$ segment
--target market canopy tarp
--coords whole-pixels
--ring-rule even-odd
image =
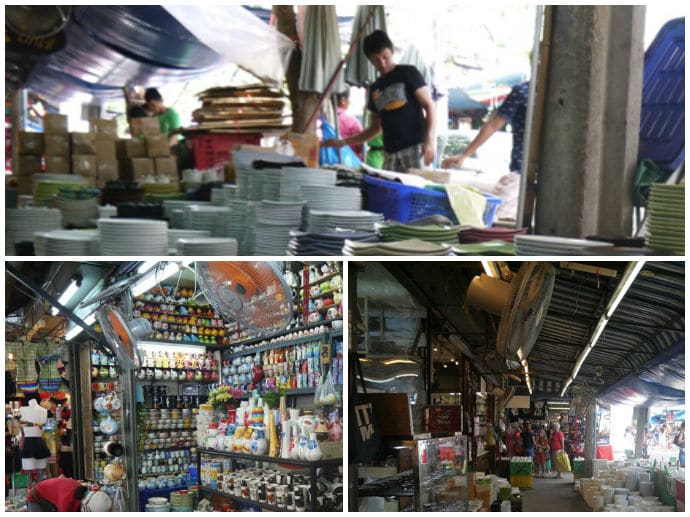
[[[684,343],[680,343],[668,349],[640,368],[639,372],[626,377],[599,396],[600,400],[612,404],[643,406],[657,406],[683,404],[685,400],[684,378],[685,368],[685,362]]]
[[[158,85],[195,78],[227,63],[236,64],[269,81],[282,81],[294,43],[241,6],[161,6],[151,5],[129,6],[75,6],[72,17],[65,29],[66,47],[40,59],[27,78],[24,86],[54,102],[65,101],[79,90],[102,99],[121,97],[123,86],[137,84]]]
[[[362,44],[364,38],[373,31],[378,29],[386,31],[386,23],[384,7],[381,5],[361,5],[357,7],[351,37],[351,43],[357,40],[357,47],[346,64],[345,81],[354,86],[369,86],[376,80],[377,76],[376,70],[366,57],[363,51]]]

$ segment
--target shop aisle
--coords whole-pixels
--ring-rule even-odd
[[[574,480],[572,473],[564,473],[562,479],[548,478],[536,478],[532,480],[532,489],[521,489],[523,504],[523,512],[587,512],[591,511],[580,494],[572,489]]]

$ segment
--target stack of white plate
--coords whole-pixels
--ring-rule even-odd
[[[222,186],[224,200],[223,205],[225,206],[229,206],[231,201],[238,199],[239,192],[238,189],[238,185],[233,185],[227,184]]]
[[[168,253],[167,222],[163,221],[143,219],[124,219],[111,218],[97,220],[100,234],[101,248],[101,255],[153,256],[164,256]]]
[[[307,227],[309,232],[316,233],[324,233],[338,228],[343,229],[369,231],[375,231],[375,225],[384,221],[384,216],[378,213],[362,210],[346,211],[324,210],[309,210],[307,217]]]
[[[98,198],[84,199],[72,199],[56,196],[54,207],[60,210],[62,217],[63,226],[68,227],[70,226],[83,228],[92,226],[91,221],[99,217]]]
[[[28,241],[33,242],[33,234],[37,232],[45,232],[60,229],[62,228],[62,217],[59,210],[41,207],[33,208],[6,209],[5,214],[5,227],[6,231],[5,250],[5,255],[16,255],[15,244],[21,241]]]
[[[256,255],[284,255],[287,251],[291,236],[289,232],[300,229],[302,218],[302,203],[294,202],[261,201],[256,207],[256,224],[252,225],[254,238],[254,245],[252,253]]]
[[[34,248],[36,256],[91,256],[100,254],[99,232],[92,228],[91,230],[56,230],[49,232],[38,232],[34,234]]]
[[[308,208],[315,210],[339,210],[346,211],[351,210],[353,211],[362,209],[361,193],[358,188],[329,186],[301,185],[299,193],[300,199],[306,202]]]
[[[237,240],[230,238],[215,238],[209,237],[207,238],[181,238],[177,240],[177,256],[237,256]]]
[[[368,243],[346,240],[343,249],[343,255],[352,256],[366,256],[371,255],[394,256],[448,256],[453,254],[452,246],[435,244],[417,239],[409,239],[395,242],[380,243]]]
[[[224,206],[224,194],[222,188],[211,188],[211,204],[215,206]]]
[[[183,209],[188,206],[196,205],[201,206],[211,206],[210,202],[203,201],[185,200],[163,200],[164,217],[171,220],[173,216],[173,210],[179,209]]]
[[[300,201],[300,188],[306,185],[331,186],[335,185],[337,176],[335,170],[292,167],[282,167],[280,194],[281,194],[281,200],[288,201]]]
[[[515,235],[514,240],[516,245],[515,252],[516,255],[580,255],[583,248],[601,247],[612,247],[612,243],[581,239],[566,238],[553,236],[533,235]]]
[[[282,169],[265,169],[262,171],[263,175],[263,192],[261,200],[271,200],[276,201],[280,200],[281,194],[280,190],[281,188]]]
[[[238,244],[238,255],[252,255],[251,249],[253,246],[253,226],[256,222],[255,214],[257,203],[239,199],[237,199],[230,202],[230,219],[227,230],[226,236],[231,237],[236,239]]]
[[[230,217],[230,208],[222,206],[205,206],[193,205],[185,207],[185,229],[202,230],[209,231],[211,236],[218,237],[222,237],[227,235],[227,228]]]
[[[168,230],[168,253],[173,256],[177,251],[177,240],[183,238],[187,239],[194,238],[210,237],[210,232],[205,230],[171,229]]]
[[[648,226],[647,247],[658,250],[666,250],[684,256],[685,236],[685,201],[684,185],[652,184],[648,207],[649,214],[648,219]]]

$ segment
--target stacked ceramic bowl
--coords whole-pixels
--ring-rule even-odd
[[[207,430],[209,429],[209,425],[214,421],[214,414],[213,407],[210,405],[202,404],[199,409],[196,419],[197,441],[198,446],[205,447],[206,437],[207,439]]]
[[[34,248],[37,256],[85,256],[98,255],[100,251],[99,235],[97,230],[55,230],[51,232],[39,232],[34,234]]]
[[[222,186],[223,194],[223,206],[230,206],[230,202],[238,198],[238,185],[233,185],[226,184]]]
[[[167,222],[162,221],[143,219],[123,219],[111,218],[98,220],[98,226],[100,237],[102,255],[154,256],[167,255],[168,251]]]
[[[63,226],[67,227],[71,226],[76,227],[83,228],[91,226],[91,220],[99,218],[98,201],[97,197],[89,199],[71,199],[57,195],[53,206],[61,211]]]
[[[291,239],[288,248],[288,254],[294,256],[299,255],[306,256],[329,255],[327,256],[341,255],[346,240],[361,242],[378,242],[379,238],[374,232],[361,232],[349,230],[320,233],[291,232]]]
[[[172,219],[174,210],[183,210],[185,207],[194,205],[201,206],[209,206],[212,204],[205,201],[183,200],[164,200],[163,202],[164,218]]]
[[[263,169],[263,177],[262,200],[271,200],[276,201],[280,200],[280,194],[282,171],[281,169]]]
[[[153,497],[149,498],[145,508],[146,512],[171,512],[171,504],[166,498],[162,497]]]
[[[650,248],[669,251],[680,255],[684,255],[685,237],[685,198],[684,185],[675,185],[653,184],[651,188],[648,210],[649,211],[647,244]]]
[[[237,240],[232,238],[218,237],[200,237],[198,238],[178,238],[176,245],[176,255],[181,256],[237,256]]]
[[[282,170],[280,192],[281,196],[281,200],[290,201],[300,201],[300,189],[302,186],[313,185],[327,187],[336,185],[336,174],[335,170],[290,167],[284,167]]]
[[[453,248],[449,245],[441,245],[424,241],[417,239],[408,239],[400,241],[385,243],[374,243],[358,242],[346,240],[343,249],[343,255],[352,256],[369,256],[373,255],[396,256],[408,256],[412,255],[423,256],[446,256],[453,255]]]
[[[16,255],[15,244],[22,241],[26,241],[33,242],[34,233],[41,232],[47,232],[62,228],[62,217],[59,210],[40,207],[33,208],[5,209],[5,219],[6,237],[5,239],[6,255]]]
[[[224,196],[222,188],[211,188],[211,204],[215,206],[224,206]]]
[[[193,512],[193,494],[184,488],[183,490],[172,492],[170,495],[170,500],[173,511],[180,512]]]

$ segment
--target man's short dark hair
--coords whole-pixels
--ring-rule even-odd
[[[368,57],[373,54],[378,53],[387,48],[393,51],[393,43],[385,32],[381,30],[376,30],[364,38],[363,43],[363,48],[364,54]]]
[[[161,95],[157,88],[147,88],[145,91],[144,98],[146,102],[155,101],[161,101],[163,100]]]

